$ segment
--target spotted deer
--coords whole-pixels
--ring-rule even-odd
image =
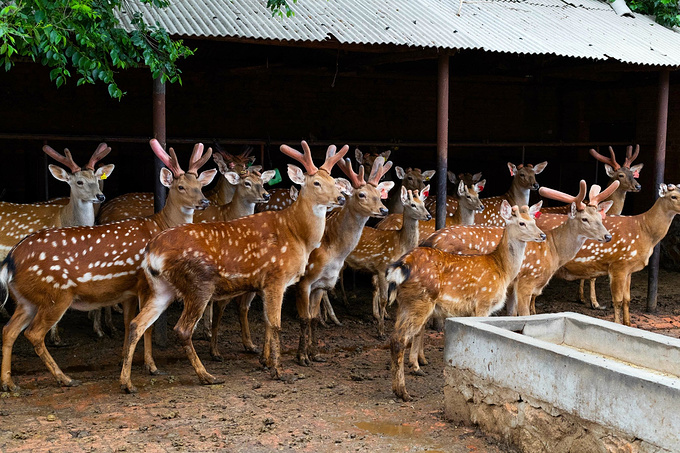
[[[345,199],[341,192],[342,185],[330,176],[331,168],[347,153],[348,145],[336,153],[335,145],[328,148],[324,164],[319,169],[313,163],[309,146],[303,141],[304,154],[286,145],[281,145],[281,152],[305,165],[306,173],[294,165],[288,165],[288,174],[293,182],[302,186],[297,200],[288,209],[261,213],[227,222],[184,225],[161,233],[148,244],[144,256],[144,273],[149,289],[141,301],[141,312],[132,320],[120,380],[122,390],[129,392],[135,391],[130,375],[133,354],[137,343],[145,331],[177,296],[184,299],[184,307],[175,329],[201,384],[214,384],[222,381],[207,372],[197,355],[192,342],[192,333],[209,300],[229,299],[248,292],[258,292],[263,298],[265,334],[262,362],[271,369],[273,378],[281,378],[280,356],[281,306],[285,290],[302,276],[311,252],[320,245],[326,222],[327,207],[344,204]],[[147,362],[152,370],[156,365]]]
[[[386,279],[390,287],[390,293],[395,291],[398,304],[395,327],[390,341],[392,362],[392,388],[396,396],[408,402],[411,398],[405,389],[404,368],[404,351],[409,342],[421,331],[432,314],[451,316],[488,316],[503,307],[507,288],[520,271],[527,241],[542,242],[547,237],[536,225],[534,217],[540,210],[541,202],[531,207],[511,207],[506,199],[501,205],[501,216],[507,223],[499,246],[489,255],[461,256],[428,247],[417,247],[388,267]]]
[[[63,156],[49,146],[45,145],[42,150],[55,160],[69,168],[70,172],[56,165],[49,164],[49,170],[54,177],[60,181],[66,182],[70,187],[70,194],[68,203],[64,205],[56,204],[20,204],[4,202],[0,202],[0,258],[4,258],[13,246],[30,234],[41,229],[94,224],[94,204],[103,202],[105,198],[99,187],[99,180],[108,178],[114,169],[114,164],[109,164],[95,170],[96,163],[107,155],[112,149],[102,142],[97,148],[84,168],[76,164],[69,150],[65,148]]]
[[[261,170],[261,166],[251,166],[255,158],[249,155],[252,147],[237,156],[221,150],[213,155],[213,159],[223,177],[218,177],[216,186],[209,192],[205,194],[211,205],[223,205],[230,202],[235,192],[235,187],[226,180],[226,173],[233,172],[244,176],[249,168],[255,171]],[[149,192],[135,192],[118,196],[103,205],[97,218],[97,223],[105,224],[135,217],[148,217],[154,214],[154,194]]]
[[[396,176],[401,182],[400,186],[410,191],[422,191],[426,182],[430,180],[434,175],[436,171],[432,170],[422,171],[418,168],[408,168],[405,170],[401,167],[397,166],[395,169]],[[390,213],[400,214],[403,213],[404,206],[401,200],[401,187],[388,198],[387,205]]]
[[[144,247],[150,239],[164,229],[192,221],[194,211],[209,205],[200,190],[215,177],[216,170],[208,170],[199,175],[198,170],[210,157],[211,149],[203,156],[203,144],[195,145],[186,174],[180,167],[173,149],[167,154],[155,139],[150,142],[152,149],[168,168],[162,168],[160,176],[161,182],[170,189],[165,208],[148,218],[135,218],[113,224],[41,230],[26,238],[11,251],[0,268],[0,287],[11,294],[17,303],[15,312],[3,331],[1,382],[3,390],[17,389],[11,378],[11,355],[14,342],[22,330],[59,384],[65,386],[74,386],[81,383],[63,373],[45,347],[44,338],[46,333],[62,316],[68,308],[86,311],[119,303],[123,304],[126,329],[130,321],[134,302],[138,295],[138,280]]]
[[[481,181],[482,172],[474,174],[466,173],[461,173],[458,175],[448,169],[447,174],[447,178],[456,192],[456,196],[447,195],[447,217],[454,217],[457,209],[459,196],[458,195],[460,182],[462,181],[468,189],[473,189],[475,184]],[[436,198],[430,197],[426,203],[426,207],[433,216],[436,216],[436,210],[437,202]],[[481,192],[484,188],[486,180],[484,180],[484,184],[477,188],[476,192]]]
[[[275,211],[283,210],[287,208],[293,204],[295,200],[291,196],[290,189],[284,188],[274,188],[269,191],[271,195],[269,202],[265,204],[261,204],[256,206],[256,212]]]
[[[401,193],[401,200],[404,209],[402,227],[398,230],[380,230],[366,226],[363,228],[361,236],[357,245],[344,262],[352,269],[373,274],[373,314],[378,323],[378,333],[381,338],[385,336],[385,326],[384,322],[387,303],[387,283],[385,279],[385,272],[388,266],[402,255],[418,245],[419,241],[418,222],[430,220],[431,216],[423,204],[429,194],[429,185],[420,190],[408,190],[402,186]]]

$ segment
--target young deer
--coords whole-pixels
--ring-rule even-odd
[[[164,210],[148,218],[137,218],[106,225],[41,230],[26,238],[11,251],[0,268],[0,287],[6,292],[10,292],[17,303],[15,312],[3,331],[1,382],[3,391],[17,389],[11,378],[11,357],[13,345],[19,334],[23,331],[43,361],[60,385],[74,386],[80,383],[63,373],[45,347],[44,338],[46,333],[62,316],[69,307],[86,311],[119,303],[123,303],[126,329],[130,321],[133,303],[138,294],[138,280],[144,247],[150,239],[164,229],[192,221],[194,210],[206,207],[209,201],[202,196],[201,187],[209,183],[215,175],[216,170],[209,170],[198,175],[198,170],[210,157],[211,149],[203,156],[203,145],[195,145],[187,174],[180,168],[174,152],[171,147],[169,156],[155,139],[150,142],[153,152],[172,170],[163,168],[160,175],[162,183],[170,189]]]
[[[397,178],[402,181],[400,186],[409,191],[422,191],[426,182],[430,180],[434,175],[436,171],[434,170],[429,170],[422,172],[417,168],[408,168],[405,170],[398,166],[394,169],[397,176]],[[388,208],[390,213],[399,214],[403,213],[404,206],[400,199],[401,189],[398,189],[388,200]]]
[[[447,170],[447,178],[458,194],[460,182],[463,182],[468,189],[473,189],[476,183],[480,182],[482,174],[481,172],[474,174],[466,173],[462,173],[457,176],[454,172]],[[455,196],[447,195],[447,217],[454,217],[458,206],[459,195]],[[436,215],[436,210],[437,202],[436,198],[427,198],[426,207],[433,217]],[[486,182],[484,179],[484,183],[475,191],[478,193],[482,191]]]
[[[615,322],[630,325],[629,307],[631,274],[643,269],[647,264],[655,246],[667,233],[674,216],[680,212],[680,190],[677,186],[661,184],[659,190],[659,197],[649,210],[641,214],[633,216],[607,216],[602,223],[611,233],[613,238],[610,244],[591,243],[582,247],[573,260],[565,264],[555,275],[566,280],[587,279],[604,275],[609,275]]]
[[[11,249],[26,236],[40,229],[94,224],[94,204],[103,202],[105,198],[100,189],[99,180],[108,178],[114,169],[114,164],[109,164],[95,170],[95,164],[109,153],[112,149],[102,142],[94,152],[86,166],[82,168],[75,163],[68,148],[64,150],[63,156],[47,145],[42,148],[45,153],[70,169],[70,173],[58,166],[50,164],[48,169],[56,179],[66,182],[70,187],[70,196],[67,204],[20,204],[0,202],[0,258],[4,258]]]
[[[97,223],[105,224],[135,217],[148,217],[154,214],[154,193],[136,192],[120,195],[103,205],[97,217]],[[223,151],[213,154],[213,159],[223,177],[218,179],[216,186],[206,196],[212,205],[222,205],[230,203],[236,188],[227,182],[226,173],[233,172],[244,176],[249,168],[256,172],[262,168],[258,166],[249,167],[254,160],[254,156],[249,156],[250,151],[246,151],[239,155],[233,155]]]
[[[320,317],[320,303],[326,292],[334,287],[347,257],[357,246],[365,224],[369,217],[383,217],[389,212],[380,200],[387,198],[387,193],[394,185],[392,181],[379,182],[392,165],[391,161],[385,164],[383,156],[378,156],[374,161],[368,180],[364,180],[364,166],[360,167],[358,175],[352,168],[350,159],[346,159],[338,164],[341,169],[348,177],[351,183],[352,191],[350,198],[343,208],[329,219],[319,248],[315,249],[310,256],[305,273],[296,287],[296,300],[301,330],[297,358],[300,365],[309,366],[311,360],[318,361],[322,360],[318,353],[316,333]]]
[[[479,194],[483,189],[486,183],[486,180],[479,181],[472,185],[467,185],[462,179],[457,186],[456,210],[452,216],[447,215],[446,220],[446,226],[461,225],[473,225],[476,213],[482,212],[486,207],[479,198]],[[402,216],[398,214],[391,214],[377,224],[375,228],[382,230],[393,230],[401,228],[402,222]],[[419,234],[421,238],[426,238],[435,232],[435,219],[430,219],[432,220],[419,222]]]
[[[379,337],[384,337],[385,333],[384,321],[387,304],[387,282],[385,278],[385,272],[388,266],[402,255],[418,245],[419,241],[419,234],[418,223],[422,220],[430,220],[431,216],[423,204],[429,192],[429,185],[420,191],[416,190],[411,191],[402,186],[401,193],[401,201],[403,205],[403,224],[400,230],[380,230],[366,226],[363,229],[359,242],[355,248],[348,256],[345,262],[352,269],[371,273],[373,285],[373,314],[378,322]]]
[[[430,247],[418,247],[406,254],[389,267],[386,278],[390,286],[390,293],[397,289],[398,308],[395,329],[391,337],[392,375],[392,387],[395,395],[407,402],[411,399],[405,388],[404,369],[404,350],[413,337],[421,331],[428,320],[435,313],[450,316],[488,316],[503,306],[508,285],[514,280],[520,270],[527,241],[542,242],[547,237],[536,225],[534,218],[541,206],[541,202],[531,207],[511,207],[506,200],[501,206],[501,216],[507,223],[500,243],[496,250],[488,255],[468,256],[453,255]]]
[[[272,370],[273,377],[281,377],[280,354],[281,307],[285,290],[303,275],[310,253],[319,246],[323,235],[328,207],[345,204],[340,185],[329,175],[333,166],[349,150],[346,145],[337,155],[335,145],[328,148],[325,162],[319,169],[314,165],[308,144],[302,141],[303,154],[286,145],[281,145],[281,152],[304,164],[307,174],[294,165],[289,165],[288,173],[293,182],[302,186],[298,199],[290,208],[281,211],[265,212],[228,222],[185,225],[161,233],[147,245],[144,258],[144,275],[150,289],[141,301],[141,312],[132,320],[120,380],[122,389],[128,392],[136,391],[130,377],[132,358],[136,345],[144,332],[170,304],[177,297],[184,298],[184,308],[175,328],[201,384],[213,384],[221,381],[207,372],[196,353],[192,341],[192,334],[209,300],[230,299],[238,295],[254,291],[262,295],[266,328],[262,362]],[[147,365],[154,369],[153,359],[144,355]]]

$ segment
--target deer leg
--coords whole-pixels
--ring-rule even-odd
[[[516,278],[511,284],[507,290],[506,305],[506,312],[507,316],[518,316],[518,305],[519,307],[519,315],[523,317],[524,309],[526,307],[522,307],[522,303],[524,302],[521,297],[518,293],[519,289],[518,287],[519,283]]]
[[[71,295],[65,294],[48,306],[43,306],[38,309],[34,319],[24,332],[25,337],[29,340],[34,347],[36,353],[42,359],[44,363],[60,385],[65,386],[79,386],[81,382],[73,379],[64,374],[48,351],[45,345],[45,336],[52,326],[57,323],[70,305]]]
[[[103,308],[104,316],[104,324],[112,335],[117,333],[117,329],[114,324],[112,318],[113,307],[109,306]]]
[[[344,272],[347,266],[343,264],[343,267],[340,272],[339,277],[339,283],[341,291],[343,302],[347,308],[348,306],[349,308],[349,303],[344,284]]]
[[[384,336],[384,321],[381,316],[380,307],[380,295],[378,279],[378,275],[373,275],[372,279],[373,287],[373,298],[372,302],[373,306],[373,315],[378,323],[378,330],[379,336]]]
[[[329,299],[328,292],[324,290],[322,298],[323,297],[322,301],[327,313],[330,317],[334,324],[338,326],[342,326],[343,324],[339,321],[334,312],[334,310]]]
[[[226,306],[232,300],[219,300],[217,301],[212,301],[212,304],[209,304],[206,310],[212,309],[213,312],[210,341],[210,353],[212,360],[221,362],[224,360],[219,351],[218,344],[218,329]]]
[[[318,340],[317,338],[318,326],[320,318],[320,308],[321,302],[326,293],[325,289],[315,289],[310,296],[310,311],[311,323],[310,336],[309,355],[312,360],[316,362],[324,362],[327,360],[319,353],[318,346]]]
[[[531,315],[535,315],[536,313],[535,303],[537,295],[533,294],[531,296],[531,304],[530,313]]]
[[[520,286],[519,282],[513,283],[514,289],[513,293],[515,294],[517,305],[517,311],[516,315],[523,316],[527,316],[531,314],[531,306],[533,298],[533,288],[526,282],[521,282],[524,284]]]
[[[308,279],[303,279],[298,284],[296,294],[296,306],[300,322],[300,334],[297,355],[298,364],[302,366],[307,366],[311,365],[311,361],[309,357],[309,351],[311,332],[311,318],[310,295],[311,287]]]
[[[320,315],[318,319],[319,324],[325,328],[329,327],[328,326],[325,321],[328,321],[329,315],[324,302],[321,307],[320,311]]]
[[[421,329],[413,338],[411,343],[411,347],[409,355],[409,363],[412,369],[412,374],[420,376],[424,376],[424,372],[420,368],[420,356],[421,350],[424,346],[424,338],[425,324]]]
[[[596,309],[604,310],[606,309],[606,305],[600,305],[597,300],[596,291],[596,278],[591,278],[590,281],[590,300],[591,308]]]
[[[145,361],[146,359],[147,337],[145,333],[161,314],[173,301],[175,297],[175,291],[171,288],[169,284],[159,281],[155,281],[148,297],[144,297],[140,299],[140,313],[132,319],[129,325],[129,332],[126,349],[123,356],[123,362],[120,379],[121,389],[128,393],[133,393],[137,391],[131,381],[131,370],[133,357],[136,346],[143,335],[145,338]],[[151,339],[150,334],[147,338]]]
[[[135,310],[135,303],[138,299],[134,297],[132,297],[122,303],[123,318],[124,324],[124,343],[122,352],[123,356],[128,347],[130,324],[132,319],[136,313]]]
[[[630,292],[631,278],[632,274],[628,273],[626,276],[626,280],[623,289],[623,321],[624,325],[631,326],[629,309],[630,303]]]
[[[96,309],[88,312],[88,318],[92,320],[93,324],[93,330],[98,338],[103,338],[104,334],[101,323],[102,319],[102,308]]]
[[[2,356],[1,382],[2,390],[15,392],[20,388],[15,385],[11,377],[11,362],[13,346],[18,336],[31,322],[34,318],[35,314],[34,310],[27,310],[23,304],[18,304],[12,316],[3,329]]]
[[[272,378],[279,379],[282,377],[282,370],[280,366],[280,342],[281,320],[281,310],[284,290],[283,285],[275,283],[263,293],[263,310],[265,314],[265,344],[264,348],[263,359],[267,367],[271,368]]]
[[[201,384],[209,385],[223,383],[224,379],[213,377],[204,367],[197,354],[193,345],[192,338],[194,331],[200,320],[207,306],[214,291],[214,287],[207,286],[191,294],[186,295],[184,301],[184,308],[180,317],[174,329],[183,345],[185,351],[198,377]]]
[[[59,346],[63,345],[63,343],[59,333],[58,323],[51,327],[50,331],[50,335],[49,339],[51,344],[55,346]]]
[[[251,333],[248,318],[249,309],[256,295],[254,291],[240,296],[239,303],[239,317],[241,329],[242,343],[246,352],[259,355],[260,351],[254,344],[251,337]]]
[[[621,324],[625,322],[625,311],[623,306],[624,302],[623,300],[624,296],[624,288],[626,281],[626,276],[624,275],[614,274],[610,273],[610,288],[612,299],[612,303],[614,307],[614,322]]]
[[[583,303],[586,303],[586,299],[584,293],[584,285],[585,281],[584,279],[580,279],[579,282],[579,301]]]
[[[385,338],[385,319],[388,319],[386,315],[387,309],[387,301],[388,285],[385,277],[381,271],[377,275],[377,280],[378,286],[377,290],[379,303],[379,313],[380,317],[379,322],[379,335],[380,339]]]

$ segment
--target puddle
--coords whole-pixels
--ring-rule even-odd
[[[367,431],[373,434],[379,434],[391,436],[412,435],[415,431],[415,427],[401,424],[382,422],[359,422],[354,425],[360,429]]]

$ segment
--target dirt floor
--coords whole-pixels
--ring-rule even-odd
[[[69,346],[49,349],[67,374],[84,382],[76,388],[59,388],[24,336],[17,341],[14,352],[13,373],[20,392],[0,394],[0,451],[69,451],[214,451],[259,452],[278,450],[310,451],[499,452],[508,450],[472,427],[456,426],[443,418],[443,335],[433,331],[428,334],[426,352],[430,362],[423,377],[407,376],[407,385],[415,400],[407,405],[393,398],[389,380],[389,352],[376,337],[376,328],[370,313],[370,288],[360,281],[352,296],[350,308],[335,302],[336,312],[344,325],[323,329],[322,337],[328,361],[301,368],[294,361],[299,329],[291,303],[285,305],[282,360],[289,379],[275,382],[260,366],[257,357],[243,352],[235,309],[228,306],[220,346],[226,362],[212,362],[209,357],[207,340],[196,340],[196,349],[210,372],[227,380],[222,385],[200,386],[189,363],[171,332],[169,348],[155,350],[158,366],[168,374],[150,377],[141,370],[141,345],[132,377],[140,392],[131,396],[119,390],[121,334],[96,340],[85,313],[68,312],[61,324],[62,336]],[[661,272],[658,311],[654,316],[644,315],[647,272],[637,273],[633,279],[632,321],[641,327],[680,338],[680,290],[677,273]],[[536,302],[538,312],[573,311],[612,320],[612,310],[596,311],[575,302],[577,283],[556,281],[547,288],[545,295]],[[256,344],[262,340],[261,310],[255,305],[250,315]],[[600,301],[610,304],[606,278],[597,282]],[[179,315],[180,305],[175,305],[169,315],[171,324]],[[122,330],[122,315],[115,315],[114,320]]]

